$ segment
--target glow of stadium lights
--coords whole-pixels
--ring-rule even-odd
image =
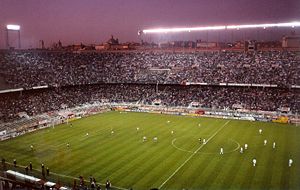
[[[300,26],[300,22],[291,22],[287,23],[280,23],[264,24],[255,24],[239,25],[231,25],[225,27],[228,29],[235,29],[252,28],[262,28],[264,29],[270,27],[291,27]]]
[[[166,28],[148,29],[143,30],[141,31],[145,34],[150,33],[159,33],[178,32],[184,32],[199,31],[216,30],[231,29],[235,29],[240,30],[238,29],[253,28],[261,28],[265,29],[269,27],[293,27],[300,26],[300,22],[296,21],[297,22],[280,23],[262,24],[255,24],[237,25],[219,26],[212,26],[200,27],[182,28]]]
[[[186,32],[197,31],[214,30],[220,30],[225,29],[225,26],[210,26],[206,27],[202,27],[188,28],[165,28],[153,29],[149,29],[143,30],[143,33],[160,33],[177,32]]]
[[[7,30],[16,30],[16,31],[20,30],[20,25],[8,25],[6,26]]]

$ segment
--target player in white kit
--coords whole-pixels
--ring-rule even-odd
[[[288,165],[289,163],[289,167],[291,167],[293,162],[293,161],[290,157],[289,161]]]
[[[224,152],[222,146],[220,149],[220,154],[223,154]]]
[[[267,142],[266,138],[264,141],[264,146],[266,146]]]
[[[143,138],[143,142],[147,141],[147,137],[145,135]]]

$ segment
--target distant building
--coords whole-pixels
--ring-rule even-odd
[[[105,45],[101,44],[102,45],[96,45],[95,48],[97,50],[105,50]]]
[[[264,42],[256,42],[257,49],[268,49],[272,48],[270,49],[277,48],[282,48],[282,43],[279,41],[268,41]]]
[[[107,44],[114,45],[119,45],[119,41],[117,37],[115,40],[112,34],[111,37],[107,42]]]
[[[96,45],[95,44],[95,49],[100,51],[103,50],[123,50],[136,49],[134,48],[138,46],[141,44],[135,43],[124,43],[120,44],[118,38],[114,39],[113,34],[110,39],[106,42],[102,44]]]
[[[196,42],[192,41],[172,41],[170,42],[162,42],[157,45],[161,48],[195,48],[196,46]]]
[[[218,44],[215,42],[206,42],[200,41],[202,42],[197,42],[196,47],[199,48],[214,48],[218,47]]]
[[[300,48],[300,36],[284,36],[282,39],[282,47],[285,48]]]

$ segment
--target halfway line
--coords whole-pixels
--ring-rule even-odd
[[[206,144],[203,144],[184,161],[172,174],[157,188],[160,189],[175,175],[189,160],[197,154],[197,152]],[[216,137],[216,134],[226,126],[230,121],[228,121],[221,127],[210,137],[209,138],[207,141],[208,143],[215,135]]]

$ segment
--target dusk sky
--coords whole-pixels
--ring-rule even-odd
[[[140,29],[162,27],[174,27],[197,26],[215,25],[224,24],[243,24],[277,22],[287,22],[300,20],[300,0],[84,0],[0,0],[0,23],[1,27],[0,36],[0,48],[5,48],[5,28],[6,24],[21,24],[21,31],[22,47],[26,48],[31,47],[37,47],[40,40],[44,39],[46,47],[52,43],[61,40],[64,44],[81,43],[100,43],[107,40],[111,34],[119,38],[120,42],[135,41],[139,41],[137,31]],[[15,34],[10,34],[10,37],[14,43]]]

